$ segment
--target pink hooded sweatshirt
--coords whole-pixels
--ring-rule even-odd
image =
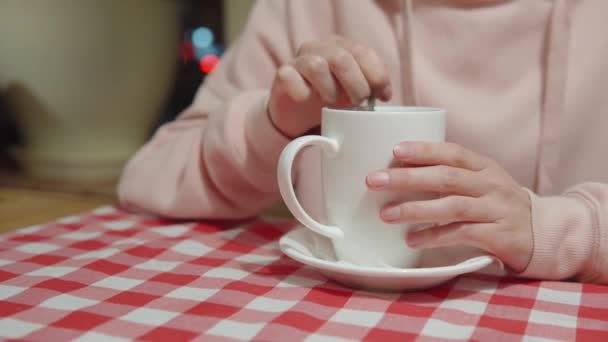
[[[374,49],[388,66],[394,93],[391,104],[400,104],[445,107],[448,112],[447,139],[496,160],[531,194],[534,243],[533,256],[522,276],[549,279],[577,278],[582,281],[608,283],[608,160],[605,156],[608,140],[608,0],[406,0],[402,1],[344,0],[259,0],[239,41],[226,54],[219,67],[200,88],[192,105],[175,121],[163,126],[155,135],[128,163],[119,185],[119,200],[127,207],[175,218],[235,219],[253,216],[280,200],[276,171],[278,157],[288,140],[273,128],[266,114],[265,105],[276,69],[293,58],[302,43],[336,34],[349,37]],[[297,187],[304,205],[321,216],[319,151],[305,151],[298,168]]]

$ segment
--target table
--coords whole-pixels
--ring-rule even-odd
[[[313,269],[303,266],[281,254],[276,241],[294,225],[291,221],[258,220],[231,224],[219,222],[178,222],[131,214],[109,205],[80,215],[67,217],[47,224],[29,227],[0,236],[0,337],[30,340],[184,340],[270,340],[274,341],[413,340],[430,341],[448,338],[459,340],[552,340],[608,341],[608,287],[570,282],[533,281],[480,273],[466,275],[427,291],[404,293],[377,293],[353,290],[329,281]]]
[[[12,185],[2,184],[2,180],[0,180],[0,233],[31,225],[45,222],[65,216],[81,212],[105,205],[116,203],[115,196],[108,194],[88,193],[70,192],[58,190],[44,189],[38,189],[32,186],[28,187],[22,184]],[[4,176],[0,171],[0,177]]]

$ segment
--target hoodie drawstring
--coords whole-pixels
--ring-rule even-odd
[[[559,155],[560,127],[561,117],[564,113],[567,78],[569,35],[570,28],[569,15],[569,0],[554,0],[548,28],[545,46],[545,55],[542,85],[543,86],[541,114],[541,135],[539,147],[539,160],[536,187],[540,193],[550,192],[553,187],[550,177],[559,165]]]
[[[413,66],[414,62],[413,47],[412,47],[414,35],[412,31],[413,27],[412,18],[413,13],[412,8],[412,0],[402,0],[401,13],[401,25],[397,28],[401,30],[400,38],[401,37],[400,45],[401,51],[401,72],[403,105],[414,106],[419,104],[417,93],[415,85],[414,68]]]

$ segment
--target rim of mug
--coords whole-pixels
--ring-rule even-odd
[[[340,114],[370,113],[387,114],[410,114],[433,113],[442,113],[446,111],[444,108],[435,107],[417,106],[410,106],[388,105],[379,105],[375,107],[374,111],[367,110],[367,108],[363,107],[352,107],[342,108],[328,107],[324,107],[323,110],[324,111]]]

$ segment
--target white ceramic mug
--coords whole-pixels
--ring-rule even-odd
[[[281,194],[288,208],[298,221],[311,230],[331,239],[337,257],[341,260],[363,266],[408,268],[417,266],[419,252],[408,247],[405,242],[405,233],[413,226],[406,224],[386,224],[380,218],[380,209],[390,203],[429,198],[431,194],[385,191],[372,191],[367,188],[365,178],[370,172],[389,167],[393,164],[393,146],[404,141],[423,141],[442,142],[445,138],[445,110],[437,108],[384,106],[377,106],[375,111],[356,109],[336,109],[324,108],[322,115],[322,136],[312,135],[297,138],[287,145],[280,156],[278,168],[278,181]],[[298,153],[308,146],[317,146],[323,150],[322,167],[323,195],[328,223],[324,224],[311,217],[302,207],[295,194],[292,178],[293,163]]]

